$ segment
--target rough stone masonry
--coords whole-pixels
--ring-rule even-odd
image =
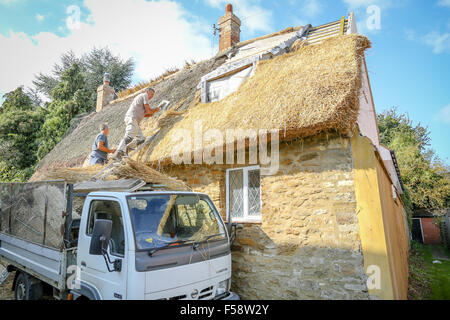
[[[239,226],[237,238],[232,252],[233,270],[233,289],[244,299],[369,299],[368,295],[361,251],[354,185],[353,179],[354,173],[351,145],[348,138],[323,134],[306,139],[280,144],[280,167],[278,175],[261,177],[262,223],[256,224],[244,224]],[[188,165],[168,167],[167,174],[185,180],[197,191],[209,194],[224,218],[226,210],[226,169],[234,166],[227,165]]]

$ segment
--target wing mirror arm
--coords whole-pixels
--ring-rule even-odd
[[[230,247],[235,242],[237,235],[237,223],[233,223],[229,222],[228,225],[228,229],[230,240]]]
[[[113,261],[111,261],[110,257],[107,251],[103,249],[102,252],[107,268],[109,272],[120,272],[122,268],[122,260],[120,259],[116,259]],[[110,266],[112,263],[113,267],[111,270]]]

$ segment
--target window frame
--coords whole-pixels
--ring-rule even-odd
[[[263,204],[262,200],[261,179],[261,169],[259,165],[254,166],[242,167],[231,168],[226,170],[226,217],[228,221],[239,223],[262,223],[262,208]],[[230,207],[229,202],[230,198],[229,185],[230,180],[229,173],[236,170],[243,170],[243,208],[244,210],[242,218],[235,218],[231,217],[230,212]],[[258,215],[249,215],[249,201],[248,188],[249,176],[248,171],[258,170],[260,174],[259,192],[260,196],[260,211]]]
[[[126,232],[125,219],[124,212],[123,208],[119,199],[113,198],[94,198],[90,200],[89,207],[89,211],[87,217],[86,227],[84,236],[88,238],[92,238],[92,233],[90,234],[88,233],[89,229],[90,221],[92,214],[92,207],[94,202],[97,201],[107,201],[114,202],[118,203],[121,213],[122,221],[122,226],[124,234],[125,246],[124,250],[124,254],[121,254],[116,252],[112,252],[111,250],[111,246],[108,245],[108,250],[107,250],[110,255],[120,258],[125,258],[125,254],[127,250],[127,239]]]

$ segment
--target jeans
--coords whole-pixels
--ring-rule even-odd
[[[136,120],[130,117],[125,117],[126,130],[124,138],[123,138],[118,147],[117,152],[121,151],[125,153],[126,153],[126,148],[127,144],[131,142],[134,137],[137,141],[141,140],[145,140],[145,137],[142,132],[139,125]]]
[[[91,157],[89,163],[90,166],[97,165],[97,164],[104,165],[108,163],[108,160],[106,159],[104,159],[96,157]]]

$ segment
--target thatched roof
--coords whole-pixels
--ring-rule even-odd
[[[91,152],[91,147],[96,135],[99,133],[99,125],[104,122],[109,123],[110,132],[108,138],[110,147],[116,146],[122,138],[125,131],[124,116],[128,109],[135,95],[124,98],[109,105],[98,113],[94,112],[84,117],[75,128],[70,130],[60,142],[56,145],[54,149],[41,160],[37,167],[33,180],[42,180],[41,173],[57,168],[76,167],[82,166],[84,162]],[[152,101],[152,104],[157,105],[163,100],[168,100],[172,102],[171,107],[181,111],[189,108],[196,95],[196,87],[201,77],[221,65],[225,60],[225,58],[212,59],[201,62],[190,68],[181,71],[154,85],[156,92],[155,96]],[[145,135],[150,135],[158,126],[153,127],[156,122],[152,119],[144,120],[143,129]]]
[[[139,157],[151,163],[163,163],[169,161],[176,144],[180,144],[177,134],[178,130],[188,130],[194,137],[194,129],[199,127],[197,121],[202,120],[203,133],[210,129],[219,129],[225,139],[227,129],[268,129],[279,129],[281,140],[303,137],[330,130],[346,133],[353,129],[356,124],[359,107],[359,97],[361,85],[361,63],[364,51],[371,46],[368,38],[358,35],[346,35],[328,39],[318,45],[300,47],[297,51],[282,55],[271,60],[259,62],[255,74],[236,91],[221,101],[204,104],[200,103],[188,110],[185,115],[168,130],[162,131],[156,142]]]
[[[144,135],[150,136],[162,127],[153,142],[139,154],[139,160],[145,159],[146,164],[165,163],[170,161],[174,145],[173,138],[178,129],[183,129],[193,132],[195,121],[202,120],[203,132],[209,129],[219,129],[225,138],[225,129],[280,129],[280,139],[290,139],[312,135],[324,131],[336,131],[346,133],[355,126],[359,107],[359,93],[361,86],[361,62],[364,51],[371,46],[367,38],[357,35],[343,35],[331,38],[312,46],[295,45],[296,50],[267,61],[259,61],[254,75],[240,86],[238,90],[219,102],[202,104],[197,86],[201,78],[226,62],[226,56],[219,55],[173,75],[155,85],[156,95],[152,101],[156,106],[163,100],[171,101],[171,112],[156,119],[145,120],[141,125]],[[33,179],[42,179],[46,171],[60,167],[76,167],[81,165],[88,156],[100,123],[107,122],[110,128],[109,143],[111,147],[117,145],[122,137],[125,129],[123,118],[134,96],[130,96],[108,106],[100,112],[91,114],[83,118],[78,126],[70,132],[39,164]]]

